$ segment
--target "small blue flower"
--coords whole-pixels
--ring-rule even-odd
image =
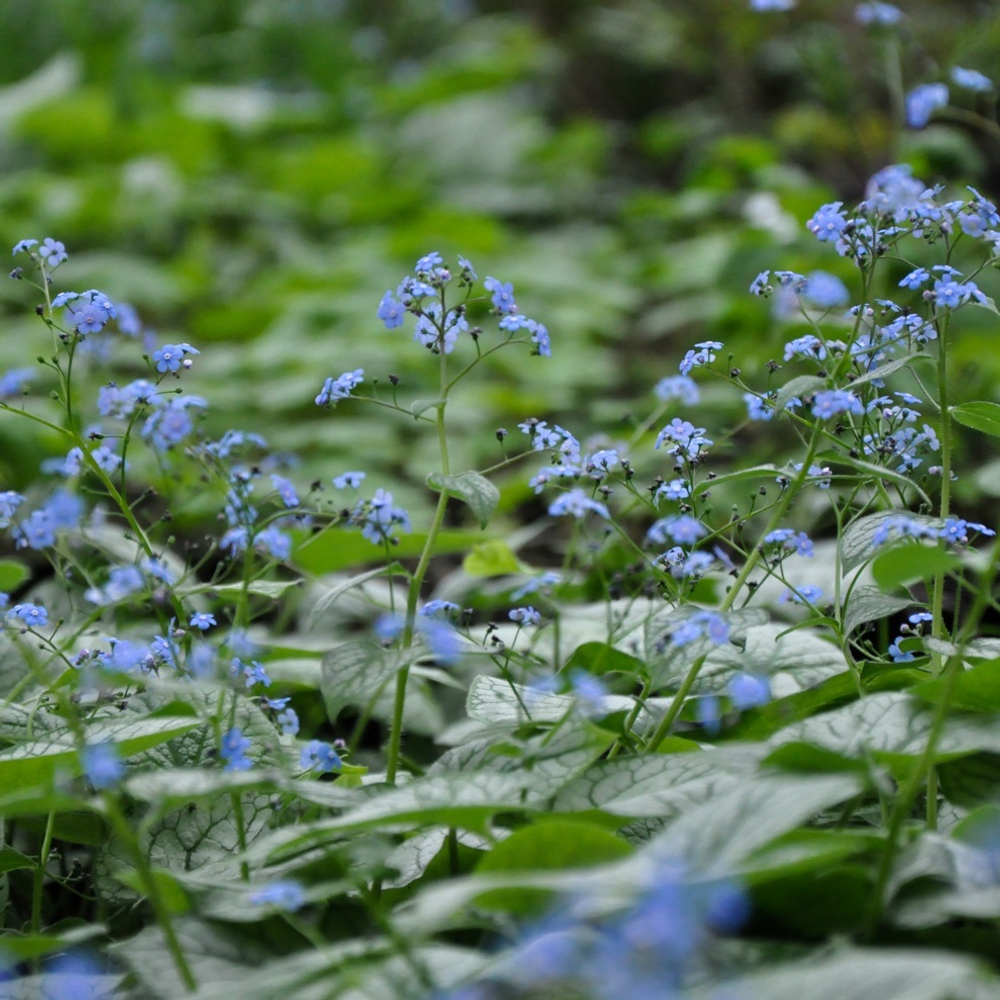
[[[700,725],[711,735],[715,735],[721,730],[721,711],[719,698],[713,695],[697,698],[695,709],[696,717]]]
[[[291,708],[286,708],[277,715],[276,720],[283,734],[293,736],[298,734],[300,727],[299,719],[296,712]]]
[[[189,367],[185,359],[189,355],[197,355],[201,353],[186,343],[180,344],[166,344],[153,352],[152,359],[156,364],[157,371],[164,373],[176,373],[182,366]]]
[[[253,541],[254,547],[274,560],[285,560],[290,557],[292,548],[292,538],[273,524],[255,534]]]
[[[855,17],[859,24],[890,27],[900,23],[904,16],[903,12],[895,5],[883,2],[866,2],[858,5],[855,11]]]
[[[850,294],[845,284],[839,278],[824,271],[814,271],[808,276],[807,281],[802,293],[804,297],[820,308],[827,309],[845,305],[850,301]]]
[[[290,879],[282,879],[274,882],[267,886],[249,893],[248,900],[252,905],[272,905],[289,912],[295,912],[302,908],[306,902],[305,894],[300,883]]]
[[[424,604],[418,613],[421,617],[444,616],[461,610],[459,605],[453,602],[445,600],[431,600]]]
[[[575,488],[558,497],[548,508],[548,514],[553,517],[569,515],[579,519],[584,518],[588,512],[593,512],[605,519],[609,519],[610,515],[606,505],[589,497],[581,488]]]
[[[513,601],[517,601],[531,594],[541,591],[546,593],[562,581],[561,574],[553,571],[548,571],[523,584],[512,592],[509,598]]]
[[[822,205],[806,225],[807,229],[820,241],[836,242],[840,238],[848,224],[847,217],[842,210],[843,202],[837,202]]]
[[[241,727],[233,727],[222,736],[220,752],[220,757],[226,762],[223,771],[244,771],[253,768],[253,762],[245,756],[251,745],[251,740],[243,736]]]
[[[50,269],[53,269],[63,262],[68,259],[63,243],[52,238],[45,238],[42,244],[38,249],[37,254]]]
[[[326,405],[341,399],[349,398],[353,389],[364,381],[364,370],[360,368],[350,372],[346,372],[335,378],[330,377],[326,379],[320,392],[315,399],[316,405]]]
[[[48,622],[48,613],[44,606],[27,603],[21,603],[12,607],[7,613],[7,617],[15,617],[24,622],[28,628],[39,628],[45,626]]]
[[[33,247],[38,245],[38,240],[34,239],[25,239],[18,242],[13,248],[12,255],[17,255],[18,253],[27,252]]]
[[[378,319],[382,320],[387,330],[401,326],[405,317],[405,306],[394,299],[390,290],[386,291],[380,303],[376,314]]]
[[[434,269],[442,265],[443,261],[441,254],[435,251],[427,254],[418,259],[414,268],[415,273],[419,275],[433,273]]]
[[[756,12],[782,12],[792,10],[796,6],[797,0],[750,0],[750,9]]]
[[[723,617],[714,611],[701,610],[691,615],[672,632],[670,638],[671,644],[675,646],[684,646],[704,636],[708,638],[715,644],[721,645],[729,641],[729,625]]]
[[[495,278],[487,276],[484,281],[485,288],[492,293],[492,303],[498,314],[505,315],[515,313],[517,308],[514,298],[513,287],[512,283],[504,283]]]
[[[914,290],[919,288],[930,279],[930,273],[924,268],[920,267],[912,271],[903,278],[898,284],[902,287]]]
[[[768,269],[759,273],[751,283],[749,287],[749,293],[758,296],[766,296],[770,294],[773,289],[768,283],[770,272]]]
[[[739,673],[732,678],[727,687],[727,692],[735,707],[741,710],[762,706],[770,700],[771,696],[770,685],[766,677],[748,673]]]
[[[798,587],[794,591],[787,588],[783,590],[778,599],[778,603],[784,603],[791,602],[800,604],[805,603],[816,604],[822,596],[822,589],[816,586],[807,585]]]
[[[189,626],[204,631],[218,624],[213,614],[209,613],[197,612],[191,615],[189,622]]]
[[[125,772],[125,767],[114,744],[106,743],[98,743],[85,746],[81,752],[81,761],[85,772],[92,785],[99,791],[113,787],[119,783]]]
[[[460,255],[458,257],[458,263],[464,274],[469,280],[477,280],[478,276],[471,262],[464,257]]]
[[[994,87],[991,79],[978,71],[955,66],[951,72],[951,79],[959,87],[981,93],[990,93]]]
[[[822,419],[827,419],[839,413],[848,413],[860,416],[864,416],[864,407],[860,400],[853,392],[837,389],[819,391],[814,396],[812,408],[813,415]]]
[[[33,379],[35,373],[33,369],[27,368],[11,369],[0,377],[0,399],[7,399],[23,393],[28,382]]]
[[[288,479],[273,473],[270,478],[273,486],[278,493],[285,507],[290,508],[294,508],[300,506],[300,500],[298,496],[293,483]]]
[[[949,91],[947,86],[942,83],[920,84],[906,95],[906,123],[913,128],[923,128],[928,124],[934,111],[947,105],[949,101]]]
[[[512,609],[508,615],[509,619],[523,626],[532,625],[537,626],[541,624],[541,614],[530,606]]]
[[[700,395],[696,382],[688,376],[678,375],[664,377],[654,386],[654,394],[663,402],[668,402],[675,399],[685,405],[696,405],[699,401]]]
[[[358,471],[349,471],[343,473],[332,480],[334,487],[338,489],[350,488],[355,489],[359,488],[366,477],[366,473]]]
[[[680,514],[658,519],[647,531],[646,540],[647,544],[667,544],[668,540],[680,545],[692,545],[709,532],[696,517],[686,514]]]
[[[300,767],[304,769],[324,773],[339,771],[342,766],[342,761],[331,745],[317,740],[312,740],[302,749],[300,757]]]
[[[763,540],[765,544],[781,545],[782,549],[809,558],[815,555],[812,540],[803,532],[797,532],[791,529],[776,529],[767,534]]]

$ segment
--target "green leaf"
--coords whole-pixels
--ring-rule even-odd
[[[307,536],[294,551],[292,560],[300,569],[318,575],[341,571],[374,563],[385,564],[385,552],[380,546],[374,545],[358,532],[333,528],[317,535]],[[433,555],[438,555],[462,552],[483,541],[483,535],[477,531],[443,530],[435,538]],[[414,559],[419,557],[427,540],[427,533],[400,534],[398,544],[392,547],[393,559]]]
[[[865,785],[860,775],[840,774],[800,774],[776,773],[756,773],[685,811],[654,839],[655,849],[672,858],[679,859],[704,875],[726,877],[738,872],[749,856],[779,836],[797,827],[821,811],[855,796]]]
[[[475,471],[467,471],[456,475],[442,476],[437,473],[430,474],[426,481],[429,487],[438,492],[445,492],[462,500],[470,507],[481,528],[486,528],[500,499],[500,493],[496,486],[488,479]]]
[[[874,536],[883,523],[888,519],[900,516],[900,512],[896,510],[878,512],[858,518],[845,529],[840,541],[840,549],[842,569],[845,574],[869,561],[879,553],[879,548],[874,545]],[[930,516],[906,512],[906,517],[916,522],[934,527],[940,527],[941,520]]]
[[[348,706],[364,707],[374,706],[384,695],[389,684],[395,677],[400,665],[397,656],[369,641],[359,640],[335,647],[325,655],[322,662],[320,687],[326,707],[328,718],[334,723],[342,710]]]
[[[582,813],[593,810],[629,818],[675,818],[688,809],[738,785],[756,770],[765,748],[744,744],[737,748],[721,747],[715,751],[618,758],[598,762],[563,788],[553,801],[553,811],[559,813]]]
[[[872,573],[880,587],[890,590],[903,585],[933,578],[939,573],[946,573],[961,565],[960,557],[939,545],[933,546],[907,543],[894,546],[876,557],[872,565]]]
[[[950,413],[958,423],[991,436],[1000,437],[1000,404],[984,401],[961,404],[952,408]]]
[[[580,669],[592,674],[597,675],[613,672],[618,672],[631,675],[642,676],[646,670],[644,661],[621,650],[607,643],[597,642],[589,642],[576,647],[563,669],[569,670]]]
[[[476,544],[464,559],[462,565],[463,570],[468,576],[481,578],[528,572],[527,568],[519,561],[506,542],[499,540],[492,540],[487,542]]]
[[[325,589],[310,610],[308,625],[311,630],[319,622],[336,601],[340,597],[345,593],[371,580],[390,575],[406,575],[402,569],[396,566],[380,566],[371,570],[351,576],[329,589]]]
[[[6,592],[14,590],[24,582],[29,576],[29,569],[21,563],[14,560],[5,559],[0,561],[0,591]]]
[[[911,688],[910,693],[933,704],[938,704],[946,689],[950,687],[952,691],[950,705],[954,708],[977,712],[1000,713],[1000,658],[978,663],[970,669],[964,669],[954,678],[939,677]]]
[[[827,380],[816,376],[799,376],[785,383],[778,392],[774,402],[776,412],[782,411],[791,399],[806,397],[827,387]]]
[[[0,752],[0,787],[14,788],[38,785],[50,781],[57,768],[76,776],[83,771],[77,759],[76,738],[69,729],[49,733],[44,739],[30,740]],[[91,723],[87,728],[87,742],[103,742],[114,743],[121,757],[128,757],[175,738],[201,725],[198,719],[169,717],[137,719],[107,718]]]
[[[849,635],[862,624],[883,619],[910,607],[914,602],[910,599],[896,597],[884,594],[878,587],[858,586],[852,592],[843,617],[843,629],[845,635]]]
[[[415,417],[419,417],[428,410],[442,406],[446,404],[447,400],[442,398],[436,399],[418,399],[413,401],[410,405],[410,412]]]
[[[980,963],[967,957],[945,952],[912,948],[861,949],[842,946],[832,955],[821,952],[798,961],[789,961],[768,969],[725,979],[724,984],[713,982],[690,992],[688,1000],[707,1000],[718,996],[720,991],[743,1000],[915,1000],[985,1000],[995,998],[998,984]]]
[[[938,765],[937,769],[942,792],[950,802],[967,809],[973,809],[987,803],[1000,804],[1000,754],[981,753],[972,755]]]
[[[288,590],[299,586],[302,581],[298,580],[275,581],[258,580],[248,583],[246,590],[250,595],[276,599],[285,594]],[[206,584],[184,589],[177,592],[184,596],[188,596],[203,593],[215,595],[225,600],[237,600],[242,596],[244,589],[242,584],[233,584],[217,585]]]

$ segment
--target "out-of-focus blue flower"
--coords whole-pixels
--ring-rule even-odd
[[[226,762],[223,771],[244,771],[253,768],[253,762],[245,755],[252,745],[250,739],[243,736],[241,727],[233,727],[222,736],[220,752],[220,757]]]
[[[338,771],[342,768],[342,762],[339,756],[331,745],[317,740],[312,740],[302,749],[300,757],[300,766],[305,770],[315,771],[319,773],[328,773]]]
[[[797,5],[797,0],[750,0],[749,5],[750,9],[756,12],[780,12],[792,10]]]
[[[740,672],[732,678],[727,686],[727,693],[736,708],[742,710],[761,706],[770,701],[771,696],[770,685],[766,677],[754,674]]]
[[[956,66],[951,71],[952,82],[959,87],[977,92],[988,93],[993,90],[993,83],[991,79],[977,70],[968,69]]]
[[[765,544],[779,545],[783,551],[791,552],[809,558],[815,556],[813,543],[805,532],[797,532],[792,529],[775,529],[767,534],[763,540]]]
[[[445,617],[451,613],[455,613],[461,610],[459,605],[454,602],[443,600],[432,600],[425,603],[418,612],[420,616],[425,617],[440,616]]]
[[[34,370],[29,368],[19,368],[10,370],[0,376],[0,399],[7,399],[22,394],[27,384],[35,375]]]
[[[800,604],[805,603],[816,604],[818,600],[822,597],[822,588],[815,586],[807,585],[798,587],[794,591],[787,588],[783,590],[778,599],[778,603],[786,603],[790,602]]]
[[[547,512],[552,517],[569,515],[578,519],[584,518],[588,512],[593,512],[605,519],[609,519],[610,515],[606,505],[590,497],[581,488],[574,488],[556,498],[550,505]]]
[[[675,399],[685,405],[695,405],[699,402],[700,394],[695,381],[688,376],[677,375],[664,377],[654,386],[654,392],[658,399],[664,402],[668,402]]]
[[[818,391],[813,398],[812,412],[814,416],[823,419],[827,419],[839,413],[848,413],[860,416],[864,416],[864,407],[860,400],[853,392],[839,389]]]
[[[538,592],[547,592],[562,581],[561,574],[553,571],[548,571],[516,588],[510,595],[511,601],[518,601],[531,594]]]
[[[195,396],[176,397],[153,411],[146,419],[141,430],[141,436],[148,441],[153,448],[159,451],[167,451],[181,443],[194,429],[193,421],[188,411],[192,409],[204,409],[208,405],[203,398]]]
[[[119,783],[125,772],[125,767],[115,746],[110,743],[99,743],[86,745],[81,752],[81,762],[87,777],[96,789],[101,790],[113,787]]]
[[[300,722],[296,712],[289,707],[280,712],[275,718],[283,734],[293,736],[298,734],[300,727]]]
[[[37,246],[39,241],[36,239],[24,239],[15,244],[12,251],[12,255],[16,255],[23,252],[29,252],[33,246]]]
[[[366,473],[358,471],[349,471],[343,473],[332,480],[334,487],[338,489],[343,489],[348,488],[357,489],[366,477]]]
[[[647,532],[646,539],[647,544],[667,544],[668,540],[681,545],[691,545],[706,535],[708,531],[697,518],[687,514],[672,515],[659,519],[651,525]]]
[[[804,297],[820,308],[827,309],[845,305],[850,301],[850,294],[845,284],[839,278],[824,271],[814,271],[808,277],[803,293]]]
[[[901,22],[904,16],[903,11],[894,5],[883,2],[867,2],[859,4],[855,10],[855,17],[859,24],[887,27],[893,26]]]
[[[934,111],[947,105],[949,101],[949,91],[947,85],[940,83],[920,84],[907,94],[905,99],[906,113],[906,123],[913,128],[923,128],[928,124]]]
[[[685,646],[702,637],[708,637],[713,643],[721,645],[729,641],[729,626],[725,619],[716,612],[701,610],[691,615],[676,627],[670,635],[670,643],[675,646]]]
[[[522,626],[532,625],[536,626],[541,624],[541,617],[540,613],[530,606],[512,609],[508,614],[508,618]]]
[[[294,508],[300,505],[300,500],[296,491],[293,483],[288,479],[276,474],[272,474],[270,478],[273,486],[278,493],[284,505],[289,508]]]
[[[274,882],[249,894],[248,901],[254,905],[271,905],[290,912],[295,912],[302,908],[306,902],[305,893],[300,883],[291,879],[282,879]]]

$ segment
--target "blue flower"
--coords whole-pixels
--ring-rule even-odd
[[[695,712],[696,718],[701,726],[711,735],[715,735],[721,730],[721,710],[719,697],[710,695],[696,699]]]
[[[758,12],[780,12],[792,10],[796,6],[797,0],[750,0],[749,6],[751,10]]]
[[[763,540],[764,544],[780,545],[782,549],[806,557],[811,558],[815,555],[812,540],[803,532],[797,532],[791,529],[776,529],[767,534]]]
[[[732,678],[727,687],[727,693],[736,708],[742,710],[761,706],[767,703],[771,697],[770,685],[766,677],[748,673],[739,673]]]
[[[366,477],[366,473],[357,471],[349,471],[343,473],[332,480],[334,487],[338,489],[343,489],[348,488],[357,489]]]
[[[27,603],[21,603],[14,606],[6,612],[8,617],[15,617],[24,622],[27,627],[32,628],[44,627],[48,622],[48,612],[44,606]]]
[[[920,287],[930,279],[930,274],[925,268],[919,267],[907,274],[899,283],[899,287],[903,287],[914,290]]]
[[[291,481],[276,474],[272,474],[270,478],[273,486],[278,493],[285,507],[292,508],[296,507],[300,505],[300,500]]]
[[[276,720],[280,727],[283,734],[293,736],[298,734],[300,727],[299,719],[296,712],[291,708],[286,708],[277,715]]]
[[[63,262],[68,259],[63,243],[52,238],[45,238],[42,244],[38,249],[37,254],[50,269],[53,269]]]
[[[671,501],[676,501],[690,497],[690,489],[688,483],[682,479],[675,479],[670,482],[661,484],[657,489],[653,496],[654,502],[658,502],[661,498]]]
[[[778,599],[778,603],[783,603],[792,602],[800,604],[805,603],[816,604],[818,600],[822,597],[822,589],[816,586],[807,585],[798,587],[794,591],[787,588],[783,590]]]
[[[913,128],[923,128],[928,124],[934,111],[947,105],[949,101],[949,89],[944,83],[920,84],[906,95],[906,123]]]
[[[153,352],[152,359],[156,364],[157,371],[164,373],[170,372],[175,374],[182,366],[189,367],[185,362],[187,355],[197,355],[201,353],[186,343],[180,344],[166,344]]]
[[[708,533],[707,529],[693,516],[686,514],[679,514],[659,519],[648,529],[645,542],[656,544],[666,544],[668,539],[680,545],[691,545]]]
[[[684,646],[704,636],[708,638],[715,644],[721,645],[727,642],[729,638],[729,626],[725,619],[716,612],[702,610],[694,613],[674,629],[670,637],[671,644],[675,646]]]
[[[850,298],[850,294],[845,284],[835,276],[823,271],[814,271],[809,275],[802,295],[820,308],[828,309],[848,304]]]
[[[464,256],[458,255],[458,263],[467,279],[472,280],[477,280],[478,276],[472,264]]]
[[[25,239],[18,242],[13,248],[12,255],[17,255],[18,253],[27,252],[33,247],[38,245],[38,240],[34,239]]]
[[[686,405],[696,405],[699,401],[700,395],[695,381],[688,376],[678,375],[664,377],[654,386],[654,394],[664,403],[675,399]]]
[[[189,626],[204,631],[218,624],[213,614],[209,613],[197,612],[191,615],[189,622]]]
[[[508,615],[509,619],[523,626],[532,625],[537,626],[541,624],[541,617],[540,613],[530,606],[512,609]]]
[[[73,305],[67,307],[72,317],[73,324],[78,334],[83,335],[95,333],[103,329],[107,322],[117,314],[112,301],[95,289],[79,296],[73,301]]]
[[[864,412],[864,408],[859,398],[852,392],[845,390],[833,389],[820,391],[815,394],[812,407],[813,415],[824,420],[842,412],[862,416]]]
[[[233,727],[223,735],[221,740],[220,757],[226,762],[223,771],[244,771],[253,768],[253,762],[245,756],[251,745],[251,740],[243,736],[241,727]]]
[[[680,374],[688,376],[693,368],[707,365],[713,363],[716,359],[716,351],[722,349],[724,345],[719,342],[709,341],[695,344],[694,348],[687,351],[679,366]]]
[[[20,504],[24,502],[25,497],[13,491],[0,492],[0,528],[8,527]]]
[[[443,264],[443,259],[439,252],[434,251],[427,254],[418,259],[414,268],[415,273],[419,275],[422,274],[433,273],[434,269]]]
[[[441,615],[444,616],[450,613],[457,612],[461,610],[459,605],[453,602],[445,600],[431,600],[424,604],[418,613],[421,617],[429,617]]]
[[[859,24],[888,27],[896,25],[903,19],[904,15],[900,9],[892,4],[881,2],[859,3],[855,11],[855,17]]]
[[[938,537],[938,529],[933,525],[920,521],[909,515],[902,514],[888,517],[879,524],[872,536],[872,547],[878,547],[891,539],[904,538],[913,538]]]
[[[843,202],[838,202],[822,205],[806,225],[807,229],[820,241],[826,241],[835,242],[840,239],[848,223],[847,217],[842,210]]]
[[[553,571],[548,571],[535,578],[526,582],[512,592],[509,598],[513,601],[517,601],[530,594],[542,591],[547,592],[560,583],[562,579],[561,574]]]
[[[409,516],[406,510],[393,504],[393,493],[380,488],[375,493],[371,500],[359,502],[352,511],[349,520],[353,524],[361,524],[363,536],[377,546],[391,540],[395,529],[407,532],[411,531]]]
[[[549,505],[548,512],[549,516],[562,516],[569,515],[581,520],[588,512],[593,512],[605,519],[609,519],[610,515],[606,505],[589,497],[581,488],[574,488],[560,496]]]
[[[959,87],[977,92],[988,93],[993,90],[993,83],[991,79],[978,71],[955,66],[951,72],[951,79]]]
[[[446,665],[457,663],[461,657],[463,650],[462,640],[458,632],[447,623],[434,617],[418,617],[415,623],[416,628],[427,644],[435,658]]]
[[[376,314],[378,319],[382,320],[387,330],[402,326],[405,316],[405,306],[394,299],[390,290],[386,291],[380,303]]]
[[[271,525],[255,534],[253,541],[254,547],[274,560],[287,560],[291,554],[292,546],[292,540],[290,536],[273,525]]]
[[[29,368],[11,369],[0,377],[0,399],[7,399],[23,393],[26,385],[35,375],[34,370]]]
[[[302,908],[306,902],[305,894],[300,883],[290,878],[276,881],[265,887],[251,892],[247,898],[252,905],[272,905],[289,912],[295,912]]]
[[[85,746],[81,752],[81,761],[85,772],[92,785],[98,790],[102,790],[113,787],[118,784],[125,772],[125,767],[114,744],[106,743],[98,743]]]
[[[331,745],[317,740],[312,740],[302,749],[300,757],[300,767],[304,769],[324,773],[339,771],[342,766],[341,759]]]
[[[485,288],[492,293],[492,303],[498,314],[505,315],[515,313],[517,308],[514,298],[512,283],[504,283],[495,278],[487,276],[484,281]]]
[[[770,272],[768,269],[759,273],[751,283],[749,287],[749,292],[756,296],[768,296],[773,289],[768,283]]]
[[[353,389],[364,381],[364,370],[360,368],[350,372],[346,372],[335,378],[330,377],[326,379],[320,392],[315,399],[316,405],[326,405],[337,400],[349,398]]]
[[[162,405],[147,417],[141,429],[141,436],[145,439],[158,451],[166,451],[181,443],[194,429],[194,424],[188,412],[189,409],[207,407],[206,401],[202,398],[194,396],[176,398]]]

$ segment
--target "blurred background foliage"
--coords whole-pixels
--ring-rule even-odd
[[[1000,143],[968,122],[969,111],[992,116],[991,99],[955,96],[958,111],[917,133],[901,129],[900,94],[919,83],[942,79],[956,63],[997,76],[1000,18],[994,3],[948,0],[903,3],[908,17],[899,35],[855,24],[853,2],[804,0],[791,15],[754,15],[741,0],[479,0],[197,0],[6,0],[0,7],[0,216],[7,246],[27,237],[63,239],[72,257],[56,274],[57,289],[96,287],[132,304],[159,342],[188,341],[203,351],[184,387],[208,399],[207,434],[235,427],[265,433],[272,448],[295,455],[301,484],[360,467],[407,504],[426,504],[423,476],[435,465],[434,443],[411,422],[350,402],[331,414],[312,405],[324,377],[362,366],[387,394],[389,373],[399,376],[400,401],[428,395],[435,366],[402,330],[383,330],[375,306],[426,251],[467,255],[485,273],[513,281],[521,307],[552,331],[553,360],[502,351],[456,400],[450,414],[464,430],[454,468],[488,464],[500,458],[494,430],[531,416],[566,423],[580,438],[598,430],[623,437],[657,405],[651,390],[695,340],[722,339],[747,379],[763,386],[765,364],[797,330],[746,291],[762,268],[826,269],[851,282],[851,267],[806,233],[803,223],[823,201],[858,199],[871,172],[902,158],[922,177],[999,195]],[[27,285],[8,281],[0,286],[4,367],[30,364],[48,342]],[[994,317],[984,311],[965,326],[956,366],[987,399],[1000,380]],[[57,446],[10,417],[0,420],[0,460],[5,488],[18,488],[37,476],[38,454]],[[745,461],[748,446],[769,458],[767,428],[743,428],[740,395],[720,385],[705,387],[716,431],[732,430],[730,453]],[[90,361],[90,386],[139,377],[146,367],[135,341],[122,341],[109,359]],[[504,498],[508,509],[531,499],[515,466]]]

